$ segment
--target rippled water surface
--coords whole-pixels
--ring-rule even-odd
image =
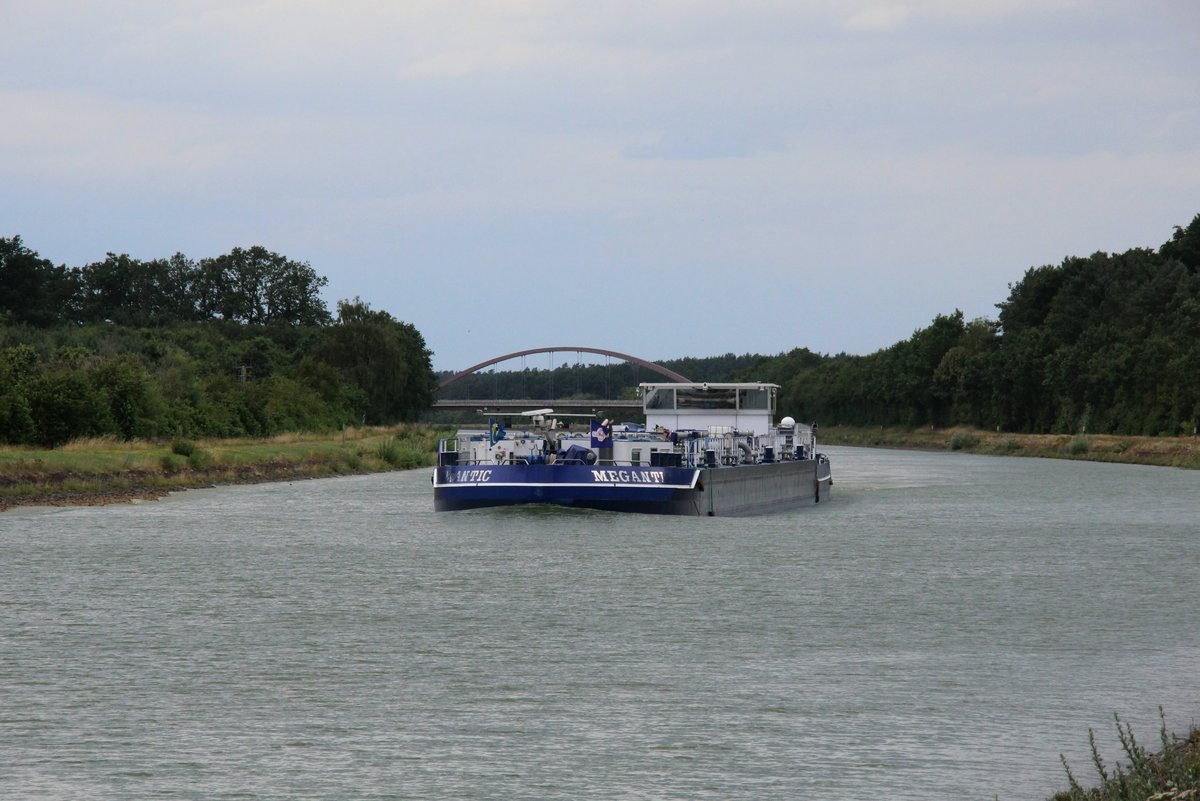
[[[828,447],[835,469],[834,500],[786,514],[744,519],[664,518],[536,509],[433,514],[428,471],[189,492],[155,503],[91,508],[16,510],[0,514],[0,798],[369,799],[657,799],[1044,799],[1066,783],[1057,755],[1064,751],[1080,778],[1090,776],[1087,728],[1115,758],[1111,716],[1118,711],[1147,742],[1157,739],[1157,706],[1179,730],[1200,717],[1200,591],[1200,473],[1157,468]]]

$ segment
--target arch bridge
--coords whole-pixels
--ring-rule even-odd
[[[638,365],[663,376],[673,382],[690,383],[689,378],[651,361],[617,351],[583,346],[548,346],[509,353],[483,361],[444,379],[439,384],[438,389],[443,389],[488,367],[508,360],[538,354],[551,354],[560,352],[596,354]],[[548,405],[589,407],[600,405],[607,407],[641,407],[641,401],[617,400],[591,400],[577,401],[546,399],[440,400],[435,401],[435,407],[442,408],[486,407],[520,405]]]

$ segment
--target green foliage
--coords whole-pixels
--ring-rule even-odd
[[[376,455],[383,461],[392,466],[396,466],[400,463],[401,457],[401,449],[394,437],[390,437],[379,443],[376,450]]]
[[[420,333],[411,325],[395,320],[387,312],[371,310],[368,304],[357,298],[352,301],[339,301],[337,324],[325,330],[326,334],[314,353],[316,359],[340,371],[345,378],[362,392],[362,415],[366,422],[372,424],[415,420],[419,414],[430,406],[436,382],[430,363],[430,354]]]
[[[179,253],[169,259],[142,261],[117,253],[81,268],[54,267],[15,239],[0,239],[0,443],[35,442],[54,446],[79,437],[160,438],[268,436],[294,430],[328,431],[365,419],[384,424],[413,419],[430,405],[434,382],[428,349],[416,328],[357,300],[338,304],[343,313],[335,327],[318,293],[327,281],[309,266],[255,246],[196,263]]]
[[[299,381],[285,375],[276,374],[255,385],[254,404],[261,407],[264,433],[274,434],[286,431],[324,431],[333,430],[339,420],[351,419],[352,411],[346,406],[331,406],[319,392]]]
[[[36,429],[26,391],[29,381],[35,374],[37,354],[29,346],[0,348],[0,442],[15,443],[33,442],[36,435]]]
[[[401,442],[394,437],[389,437],[377,445],[376,456],[382,461],[393,467],[401,469],[410,469],[426,464],[428,450],[416,446],[410,441]]]
[[[266,436],[293,429],[334,430],[344,424],[411,421],[429,407],[436,384],[425,341],[416,328],[357,299],[339,302],[336,323],[318,296],[327,281],[309,266],[256,246],[196,262],[183,255],[144,262],[119,253],[80,268],[55,267],[15,238],[0,240],[0,442],[60,443],[75,437],[110,435],[124,438]],[[781,384],[779,411],[805,421],[867,426],[969,426],[1007,431],[1144,435],[1191,434],[1200,424],[1200,214],[1160,248],[1068,258],[1061,263],[1028,269],[999,306],[998,320],[965,320],[960,311],[938,316],[904,341],[868,355],[819,355],[801,347],[775,357],[745,354],[662,362],[693,380],[760,380]],[[659,380],[634,364],[555,365],[552,356],[547,369],[494,372],[462,381],[440,393],[442,397],[630,398],[638,382]]]
[[[196,447],[187,457],[188,464],[191,469],[200,471],[209,467],[213,461],[212,453]]]
[[[800,419],[847,425],[962,425],[1010,431],[1070,434],[1084,429],[1095,434],[1168,435],[1191,434],[1200,422],[1200,214],[1159,250],[1135,249],[1119,254],[1098,253],[1028,270],[999,306],[999,321],[977,320],[964,323],[961,313],[936,318],[905,341],[866,356],[797,357],[794,352],[756,366],[754,371],[784,386],[779,409]]]
[[[31,408],[25,394],[12,384],[6,382],[1,375],[0,378],[0,404],[0,442],[18,444],[32,442],[37,434]]]
[[[950,445],[950,450],[970,450],[978,446],[980,442],[978,437],[974,435],[966,433],[956,433],[951,436]]]
[[[1100,787],[1085,790],[1073,773],[1065,757],[1060,754],[1060,759],[1066,773],[1069,790],[1054,795],[1052,801],[1170,801],[1197,798],[1200,785],[1200,730],[1194,729],[1186,740],[1175,739],[1167,732],[1163,710],[1159,707],[1160,722],[1159,752],[1154,754],[1136,740],[1131,726],[1114,714],[1116,729],[1127,763],[1114,765],[1109,771],[1097,748],[1094,730],[1089,729],[1088,736],[1092,761],[1100,781]]]
[[[165,472],[175,472],[182,469],[184,463],[195,470],[202,470],[208,467],[213,461],[212,454],[199,447],[193,440],[178,439],[171,442],[171,453],[163,457],[162,466]]]
[[[319,295],[319,290],[327,284],[327,279],[319,275],[307,264],[293,261],[258,246],[247,249],[235,248],[228,254],[201,262],[193,278],[198,311],[202,317],[212,317],[251,324],[285,323],[295,325],[321,325],[329,322],[329,314]]]
[[[69,323],[106,323],[127,326],[150,326],[202,320],[220,320],[256,325],[322,326],[330,323],[330,315],[319,293],[328,283],[309,264],[295,261],[261,247],[234,248],[230,253],[196,262],[179,253],[168,259],[140,260],[125,254],[108,253],[105,259],[79,268],[56,267],[24,246],[19,237],[0,239],[0,319],[43,328]]]
[[[36,443],[56,447],[74,438],[96,436],[108,433],[113,426],[105,399],[82,370],[53,367],[48,371],[32,380],[25,390],[34,424]]]
[[[91,383],[107,406],[108,414],[118,435],[125,439],[155,437],[166,428],[167,407],[161,391],[143,364],[134,357],[126,355],[103,361],[94,367],[88,375]]]
[[[6,319],[14,323],[38,326],[49,326],[70,319],[76,303],[78,286],[76,277],[63,266],[55,266],[24,246],[19,236],[10,239],[0,238],[0,322]]]

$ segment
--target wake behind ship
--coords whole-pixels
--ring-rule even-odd
[[[640,385],[646,425],[593,420],[589,429],[572,431],[549,408],[521,414],[521,423],[508,426],[494,419],[486,429],[462,429],[455,438],[442,440],[433,477],[435,510],[444,511],[522,504],[548,504],[605,510],[657,514],[722,516],[760,514],[828,499],[832,480],[829,458],[816,451],[815,426],[800,425],[789,417],[773,423],[778,385],[759,383],[645,383]]]

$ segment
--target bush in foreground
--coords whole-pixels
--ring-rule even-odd
[[[1075,778],[1065,758],[1060,754],[1070,788],[1053,796],[1051,801],[1200,801],[1200,728],[1193,728],[1186,739],[1181,740],[1168,734],[1163,713],[1160,706],[1160,752],[1153,754],[1135,740],[1131,725],[1122,723],[1115,713],[1114,718],[1119,739],[1128,761],[1127,765],[1115,764],[1109,771],[1096,746],[1094,731],[1088,729],[1093,763],[1101,781],[1100,787],[1085,790]]]

